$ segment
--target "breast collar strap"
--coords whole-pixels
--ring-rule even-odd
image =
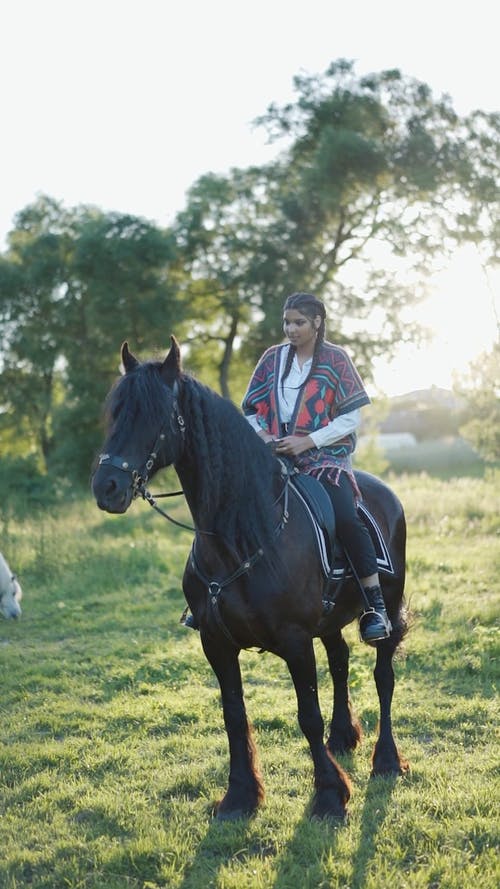
[[[231,575],[223,580],[219,581],[210,580],[201,570],[195,556],[195,543],[191,550],[190,559],[193,570],[198,577],[206,586],[210,604],[218,626],[226,637],[237,650],[243,648],[234,637],[227,626],[222,617],[220,609],[220,596],[224,588],[228,586],[234,581],[250,571],[258,560],[264,555],[264,550],[260,548],[250,557],[243,562]]]

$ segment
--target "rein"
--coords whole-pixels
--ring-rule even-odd
[[[141,481],[134,493],[134,497],[140,496],[156,511],[166,519],[177,526],[203,535],[216,536],[216,532],[197,528],[175,520],[156,504],[156,499],[185,495],[182,489],[175,492],[156,494],[151,494],[145,486],[145,482]],[[282,477],[285,477],[285,482],[280,493],[272,505],[276,506],[283,497],[284,502],[282,518],[275,529],[275,534],[277,537],[287,523],[289,515],[288,508],[288,486],[290,477],[290,473],[282,468]],[[258,550],[259,555],[263,554],[263,550]],[[246,570],[249,570],[249,565]]]
[[[173,518],[156,504],[156,499],[185,495],[183,490],[170,493],[152,494],[148,491],[144,483],[138,487],[136,496],[141,496],[153,509],[170,522],[175,525],[184,529],[197,533],[210,536],[216,536],[216,532],[208,530],[198,529],[194,526],[183,523]]]

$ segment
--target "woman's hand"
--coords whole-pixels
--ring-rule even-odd
[[[305,451],[315,447],[313,440],[308,435],[306,436],[290,435],[276,440],[276,451],[277,455],[283,455],[295,457]]]
[[[260,430],[258,433],[259,436],[266,444],[275,441],[275,436],[263,430]]]

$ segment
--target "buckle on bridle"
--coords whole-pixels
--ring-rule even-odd
[[[138,470],[131,470],[132,482],[132,495],[134,500],[139,496],[144,497],[145,486],[147,481],[147,476],[145,480]]]
[[[208,585],[208,592],[210,597],[213,604],[215,603],[222,590],[221,584],[217,581],[211,581]]]

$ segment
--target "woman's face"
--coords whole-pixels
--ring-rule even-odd
[[[283,320],[283,325],[284,333],[293,345],[298,349],[302,349],[311,348],[311,355],[313,350],[321,320],[319,315],[312,320],[301,312],[295,309],[288,309],[284,311]]]

